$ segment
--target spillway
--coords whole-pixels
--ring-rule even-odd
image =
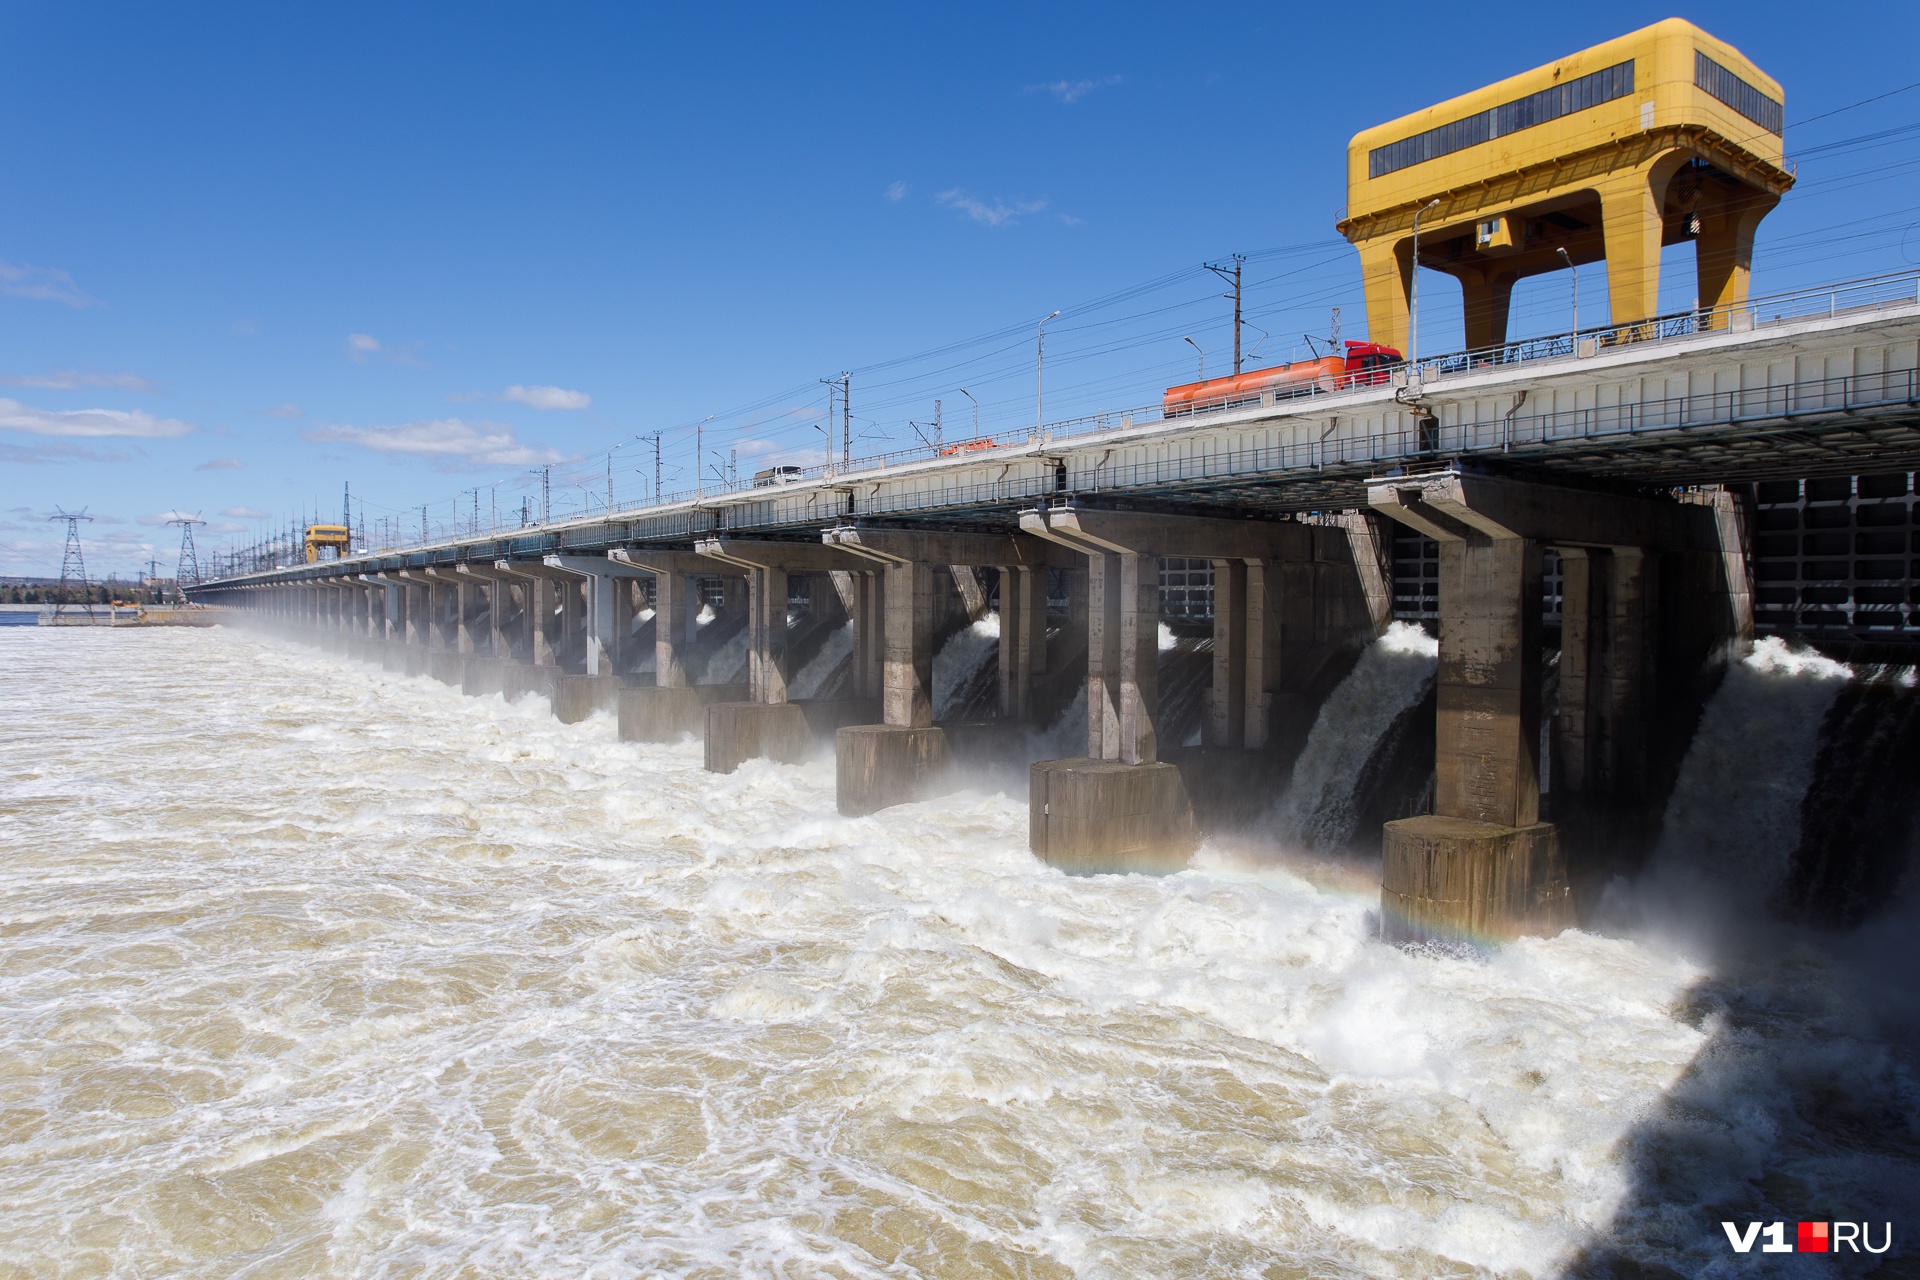
[[[1834,966],[1794,971],[1831,1001],[1780,1030],[1723,1012],[1764,995],[1786,961],[1752,960],[1735,983],[1686,946],[1572,932],[1468,959],[1374,940],[1377,886],[1206,849],[1182,875],[1068,877],[1028,855],[1024,798],[969,791],[851,821],[834,816],[833,759],[704,773],[699,746],[621,743],[607,714],[561,726],[537,697],[510,704],[228,629],[120,634],[23,629],[6,637],[0,697],[0,1182],[10,1266],[26,1274],[525,1274],[861,1276],[1556,1275],[1617,1237],[1683,1263],[1714,1240],[1730,1174],[1676,1179],[1653,1207],[1641,1154],[1669,1132],[1667,1097],[1758,1077],[1783,1042],[1855,1056],[1846,1084],[1881,1109],[1907,1102],[1897,1052],[1881,1046]],[[1766,1127],[1777,1106],[1707,1112],[1749,1167],[1820,1176],[1835,1205],[1882,1205],[1901,1188],[1898,1150],[1871,1159],[1819,1129]]]

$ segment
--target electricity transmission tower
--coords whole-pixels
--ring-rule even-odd
[[[197,517],[177,517],[166,522],[171,525],[179,525],[182,529],[182,540],[176,576],[176,589],[182,603],[186,603],[186,592],[189,587],[199,585],[200,575],[192,527],[206,523]]]
[[[80,522],[93,520],[84,509],[79,513],[72,513],[56,508],[56,513],[48,521],[64,521],[66,525],[66,536],[60,583],[57,589],[53,609],[53,617],[58,618],[68,610],[70,587],[78,586],[81,602],[89,619],[93,617],[90,596],[90,585],[87,578],[78,526]]]

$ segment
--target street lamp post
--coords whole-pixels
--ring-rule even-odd
[[[1418,315],[1418,258],[1420,221],[1423,215],[1438,205],[1440,199],[1436,196],[1414,214],[1412,228],[1412,252],[1410,282],[1410,322],[1407,357],[1410,379],[1419,381],[1417,353]]]
[[[1205,358],[1203,349],[1189,336],[1184,336],[1183,340],[1194,348],[1198,356],[1198,381],[1205,382]]]
[[[978,439],[980,432],[979,407],[977,401],[970,391],[965,388],[958,388],[960,393],[968,397],[973,406],[973,412],[974,438]]]
[[[1036,342],[1036,436],[1041,433],[1044,423],[1043,399],[1044,329],[1045,324],[1059,315],[1060,311],[1056,310],[1040,321],[1037,327]]]
[[[1566,264],[1571,274],[1571,308],[1573,353],[1578,356],[1578,280],[1577,269],[1573,263],[1567,250],[1563,246],[1555,251]]]

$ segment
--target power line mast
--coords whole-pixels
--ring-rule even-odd
[[[196,549],[192,531],[193,527],[206,522],[196,517],[180,517],[167,521],[169,525],[179,525],[182,529],[182,540],[176,576],[176,591],[182,603],[186,603],[186,592],[189,587],[198,585],[200,578]]]
[[[90,595],[90,585],[87,578],[78,526],[80,522],[93,520],[84,509],[79,513],[72,513],[56,508],[56,513],[48,521],[65,521],[67,528],[60,583],[56,591],[52,616],[58,618],[67,611],[69,587],[77,585],[81,593],[81,602],[90,621],[93,616]]]
[[[1232,268],[1212,263],[1203,264],[1205,268],[1232,286],[1232,292],[1224,296],[1234,303],[1233,326],[1233,371],[1236,376],[1242,371],[1242,270],[1246,256],[1236,253],[1231,256]]]

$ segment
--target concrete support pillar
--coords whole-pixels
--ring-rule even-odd
[[[1684,506],[1453,472],[1370,485],[1372,507],[1440,541],[1440,657],[1437,692],[1435,813],[1387,824],[1382,899],[1387,932],[1399,937],[1495,937],[1554,932],[1573,922],[1567,868],[1555,826],[1540,820],[1540,579],[1543,542],[1560,548],[1564,567],[1560,710],[1554,726],[1555,799],[1636,794],[1646,787],[1647,721],[1657,677],[1652,610],[1658,595],[1659,549],[1688,546],[1689,512]]]
[[[688,684],[684,658],[691,617],[698,610],[690,610],[689,598],[695,586],[694,580],[684,573],[676,571],[663,571],[655,575],[655,683],[658,688],[684,688]]]
[[[749,576],[749,681],[752,701],[776,705],[787,702],[787,609],[788,573],[776,567],[756,567]]]
[[[998,568],[1000,607],[999,677],[999,710],[1003,718],[1027,721],[1033,714],[1035,692],[1046,671],[1046,570],[1044,566],[1002,566]]]
[[[461,655],[470,656],[478,651],[478,637],[483,620],[481,587],[479,583],[461,579],[452,588],[456,611],[457,625],[456,649]]]
[[[532,665],[550,668],[556,666],[555,632],[559,625],[556,616],[558,583],[552,578],[543,574],[528,578],[526,589],[530,605],[527,614],[528,648]]]
[[[1159,559],[1156,555],[1099,553],[1089,557],[1088,717],[1088,757],[1137,764],[1157,762]]]
[[[884,601],[885,627],[884,687],[882,697],[883,722],[898,727],[924,727],[932,725],[932,642],[933,566],[923,561],[891,564],[885,571]]]
[[[408,595],[406,612],[407,626],[406,642],[410,645],[424,649],[431,644],[430,631],[431,620],[429,594],[424,585],[410,580],[405,587]]]
[[[1236,748],[1248,745],[1248,563],[1241,559],[1214,559],[1214,633],[1211,714],[1207,733],[1208,745]]]
[[[497,660],[509,660],[511,655],[507,616],[511,605],[512,587],[507,580],[495,577],[487,583],[488,609],[488,655]]]
[[[1539,820],[1541,545],[1523,537],[1446,542],[1440,545],[1440,661],[1437,686],[1436,814],[1511,827],[1529,826]]]

